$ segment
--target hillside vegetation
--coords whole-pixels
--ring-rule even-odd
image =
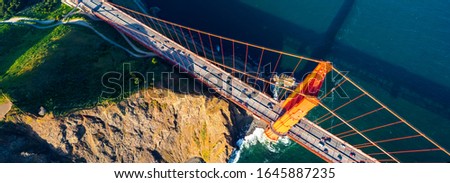
[[[125,64],[129,65],[130,71],[137,71],[143,73],[154,71],[156,79],[160,76],[159,72],[171,69],[159,62],[152,63],[150,58],[145,59],[132,57],[124,51],[108,43],[88,28],[72,25],[62,25],[48,29],[38,29],[23,25],[16,25],[0,24],[0,94],[6,94],[21,111],[37,114],[41,105],[49,112],[61,115],[73,110],[92,107],[107,101],[116,101],[142,88],[145,80],[136,78],[128,73],[122,78],[124,86],[131,84],[132,88],[125,93],[110,95],[100,97],[105,88],[102,84],[102,76],[108,72],[122,72]],[[54,16],[63,16],[66,10],[70,11],[69,7],[60,4],[52,11],[44,14],[34,11],[38,5],[44,2],[38,4],[21,11],[18,15],[27,14],[30,18]],[[103,22],[90,22],[96,29],[122,45],[128,45],[117,31]]]
[[[59,7],[61,3],[60,0],[0,0],[0,18],[7,18],[17,14],[18,12],[23,10],[32,6],[33,11],[38,12],[42,14],[49,14],[51,13]]]

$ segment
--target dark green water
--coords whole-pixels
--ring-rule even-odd
[[[160,7],[159,17],[177,23],[216,34],[280,50],[331,61],[341,70],[349,71],[349,76],[402,116],[446,148],[450,149],[450,80],[450,0],[379,0],[375,1],[359,0],[342,0],[324,1],[308,0],[286,1],[260,0],[216,0],[212,1],[196,0],[148,0],[149,7]],[[270,147],[265,143],[256,142],[245,146],[241,152],[239,162],[321,162],[321,160],[294,143],[280,143]],[[450,161],[449,159],[435,159],[432,161]]]

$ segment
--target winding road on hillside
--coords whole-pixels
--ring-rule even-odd
[[[140,49],[121,33],[124,38],[127,42],[137,53],[134,52],[125,47],[110,39],[106,36],[98,31],[86,21],[80,18],[72,19],[66,21],[46,20],[39,20],[31,18],[25,17],[14,17],[4,21],[0,21],[0,24],[5,24],[26,25],[31,26],[38,29],[46,29],[53,28],[60,25],[65,25],[69,24],[73,25],[77,25],[89,28],[102,38],[111,44],[122,49],[134,57],[141,58],[152,57],[157,55],[151,52],[146,52]]]

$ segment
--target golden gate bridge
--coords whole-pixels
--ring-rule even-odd
[[[266,136],[272,140],[276,140],[281,136],[286,136],[327,162],[425,162],[436,161],[445,162],[450,160],[450,153],[444,148],[385,105],[332,65],[331,62],[313,59],[268,48],[213,34],[160,19],[110,2],[99,0],[72,0],[65,2],[74,7],[78,7],[104,21],[171,63],[214,90],[221,96],[251,113],[256,118],[267,123]]]

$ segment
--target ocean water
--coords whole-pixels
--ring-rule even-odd
[[[149,7],[158,7],[161,11],[156,15],[160,18],[208,32],[280,50],[331,61],[341,70],[349,71],[349,76],[387,105],[444,147],[450,149],[450,82],[450,0],[379,0],[375,1],[363,0],[337,0],[327,1],[307,0],[285,1],[261,0],[216,0],[212,1],[196,0],[144,0]],[[253,135],[240,141],[241,148],[236,159],[232,160],[238,162],[324,162],[298,145],[286,139],[276,143],[269,143],[261,136],[261,131],[257,130]]]

